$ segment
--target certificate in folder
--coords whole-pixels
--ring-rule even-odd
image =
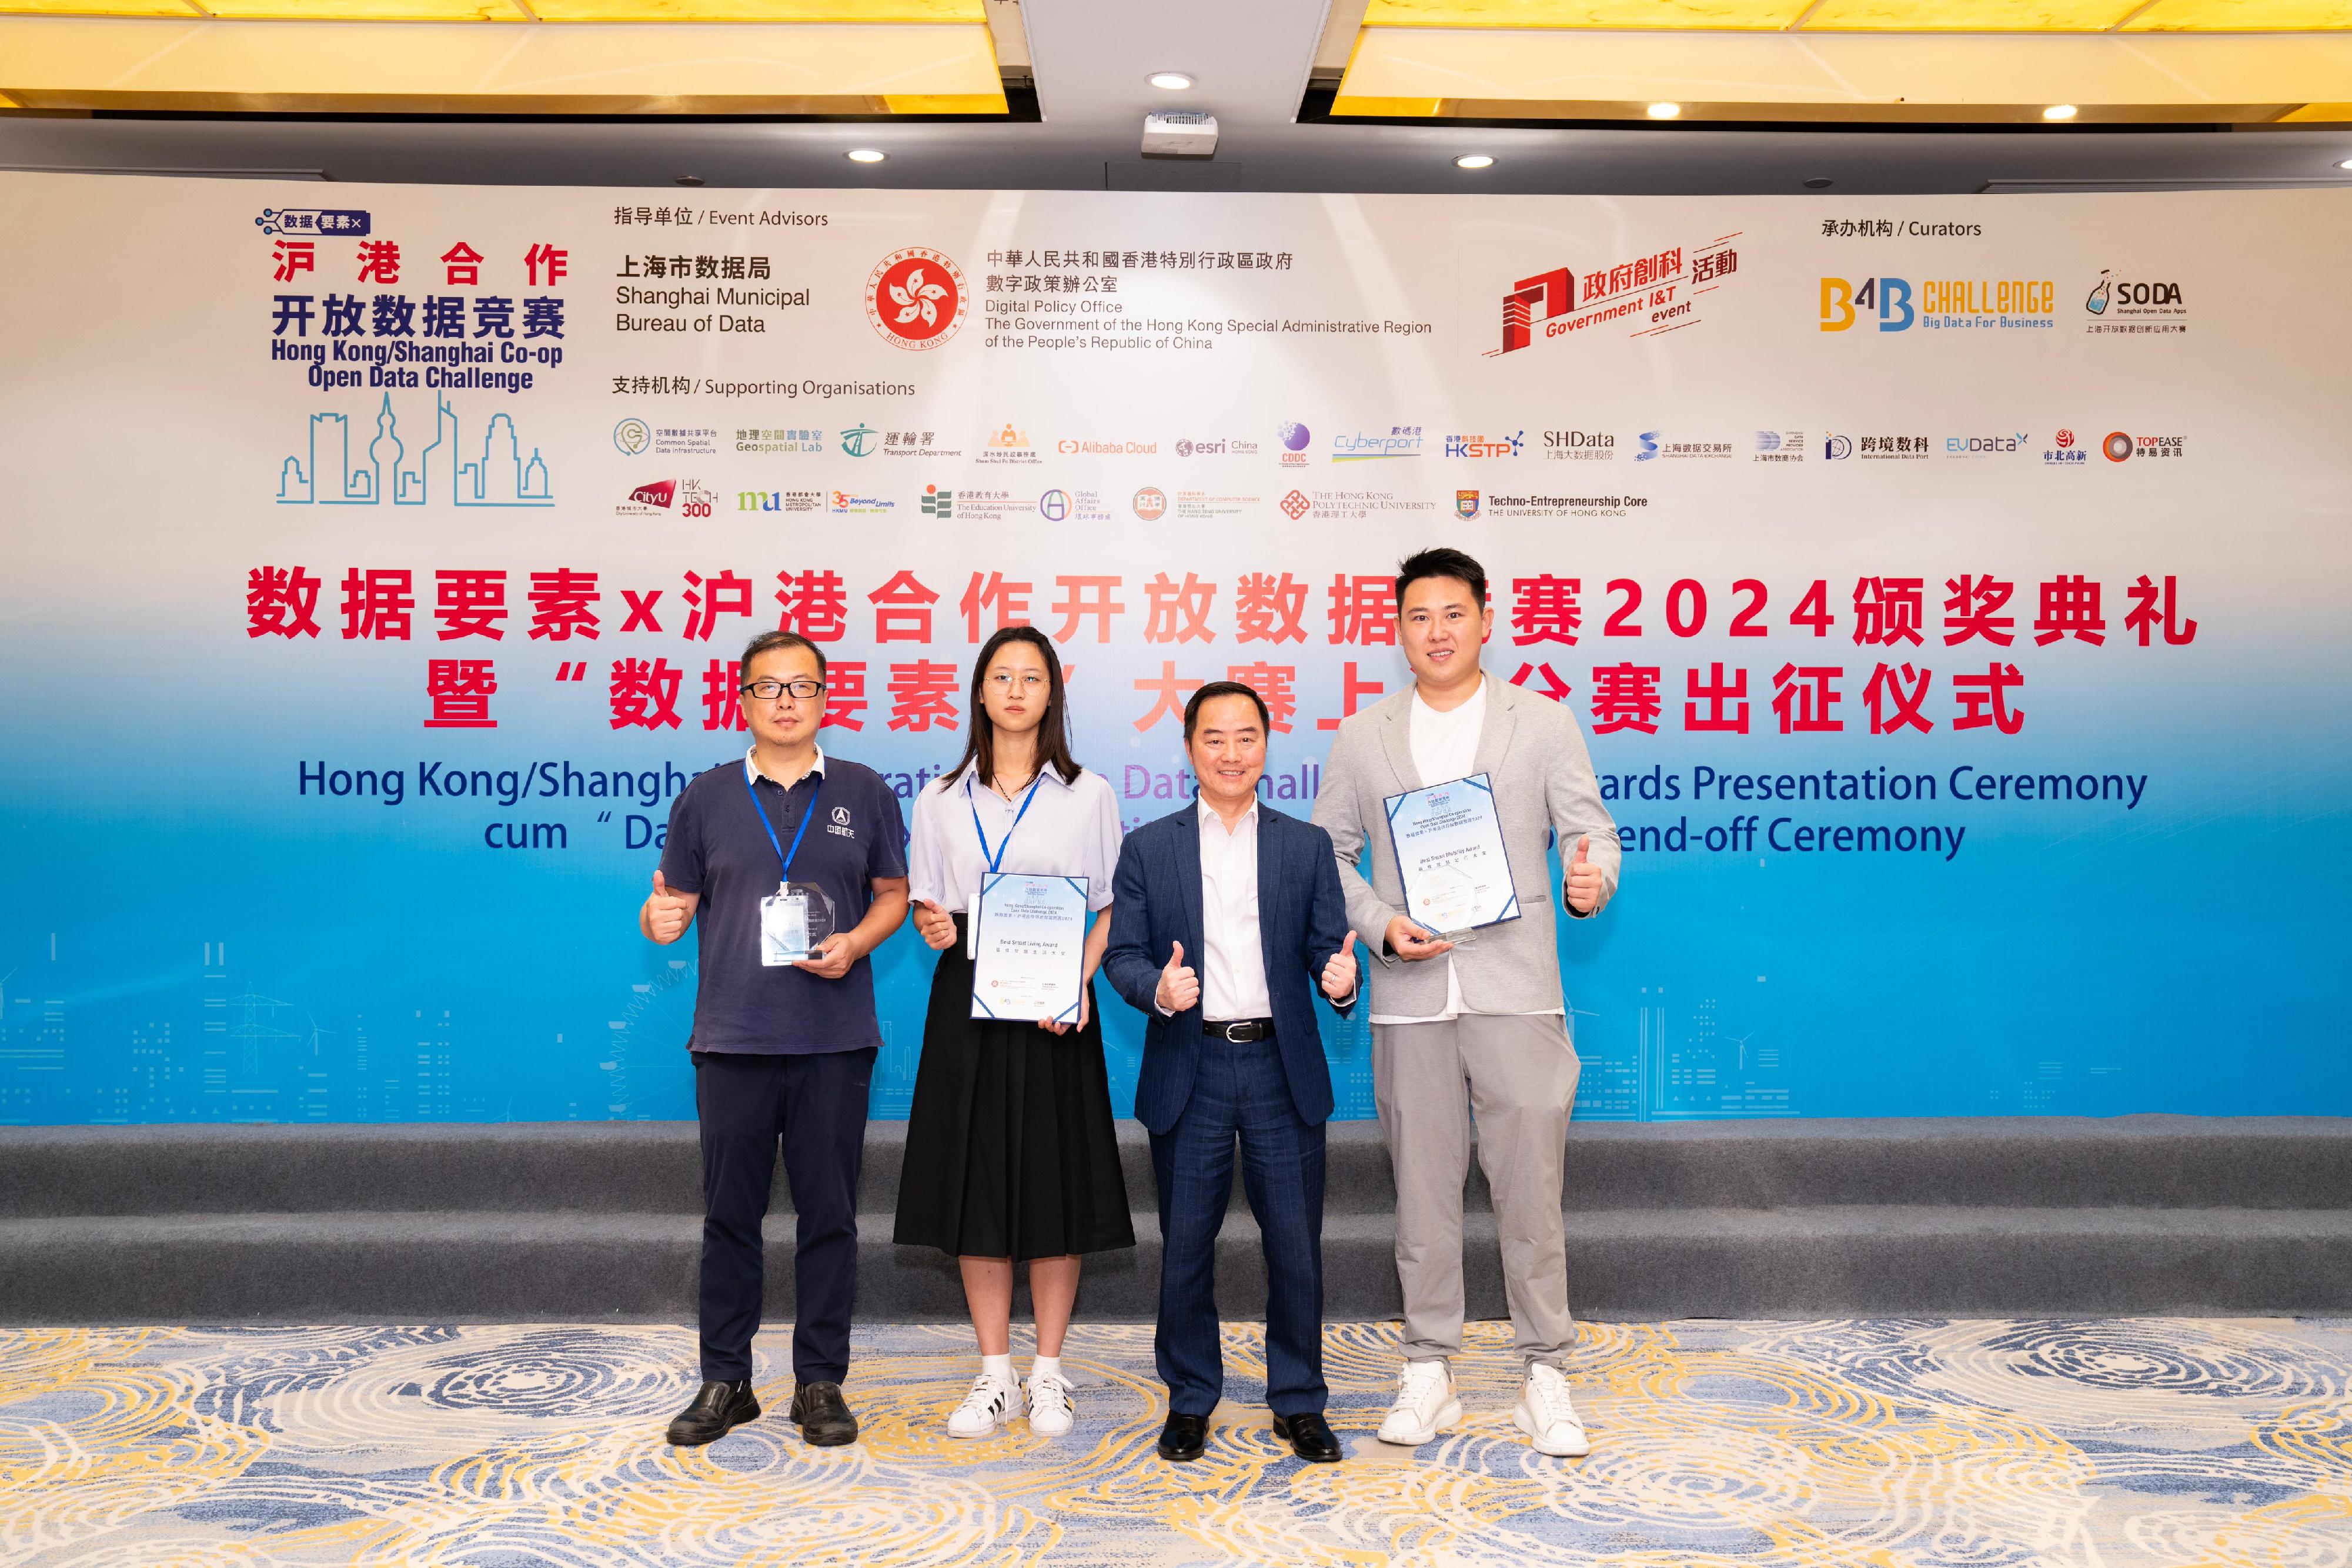
[[[974,957],[971,1017],[977,1019],[1079,1022],[1089,883],[1087,877],[985,873],[972,917]]]
[[[1384,805],[1405,897],[1405,914],[1420,925],[1456,943],[1470,941],[1475,928],[1518,918],[1520,914],[1489,777],[1481,773],[1385,798]]]

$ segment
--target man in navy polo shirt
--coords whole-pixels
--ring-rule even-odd
[[[755,740],[744,758],[698,774],[677,797],[639,926],[653,942],[673,944],[700,917],[698,988],[692,1035],[706,1211],[698,1289],[702,1389],[667,1432],[672,1445],[703,1445],[761,1414],[751,1386],[752,1339],[761,1322],[764,1261],[762,1228],[780,1139],[797,1218],[793,1420],[812,1446],[841,1446],[856,1440],[858,1426],[843,1398],[856,1263],[856,1205],[871,1075],[880,1042],[869,955],[899,926],[908,908],[905,836],[898,798],[874,770],[823,753],[815,741],[825,706],[825,657],[798,634],[774,631],[753,639],[740,661],[740,706]]]

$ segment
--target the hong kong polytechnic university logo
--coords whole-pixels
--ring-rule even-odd
[[[866,293],[866,308],[872,325],[887,341],[911,351],[938,348],[955,335],[966,312],[967,285],[957,265],[944,254],[924,247],[907,247],[885,256],[871,275]]]

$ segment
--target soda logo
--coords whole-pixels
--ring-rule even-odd
[[[1913,286],[1906,280],[1892,277],[1863,279],[1858,286],[1843,278],[1822,277],[1820,296],[1820,330],[1843,331],[1854,328],[1860,311],[1874,308],[1879,331],[1901,331],[1912,327],[1917,316],[1912,303]]]

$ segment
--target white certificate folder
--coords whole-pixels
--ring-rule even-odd
[[[974,957],[971,1017],[986,1020],[1079,1022],[1089,888],[1087,877],[985,873],[974,914]]]
[[[1384,798],[1384,803],[1409,917],[1426,929],[1444,936],[1518,918],[1520,914],[1489,777],[1482,773]]]

